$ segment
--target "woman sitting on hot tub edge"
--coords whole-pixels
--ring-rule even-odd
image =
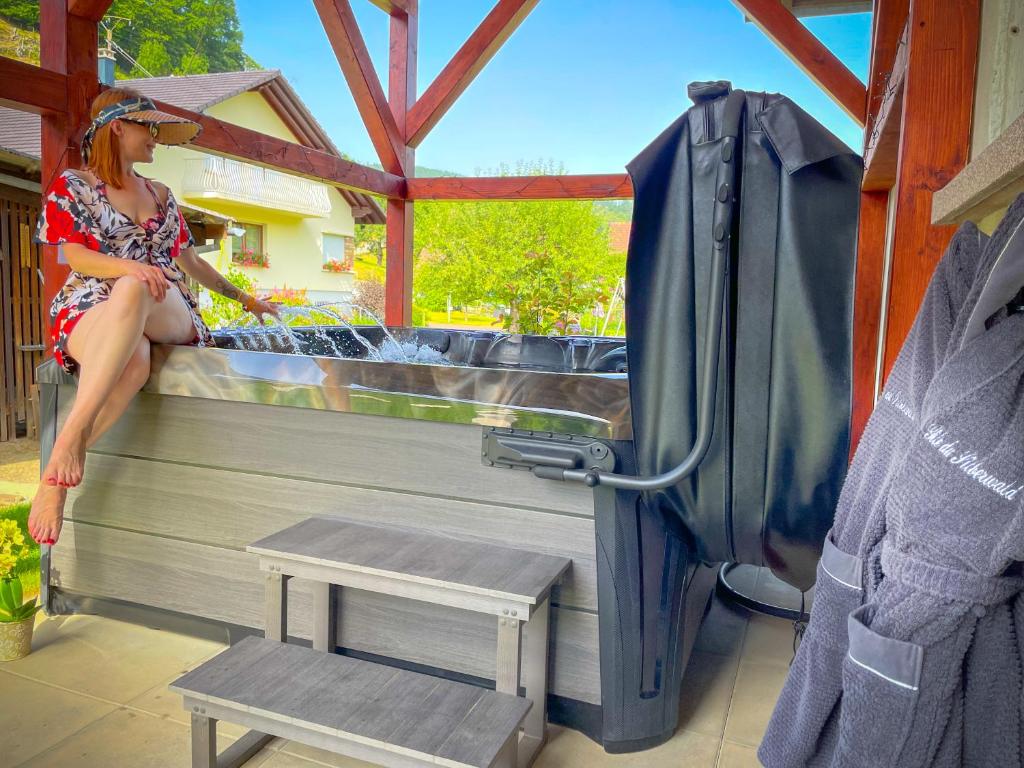
[[[47,190],[36,233],[36,242],[59,246],[71,272],[49,308],[54,359],[64,370],[78,376],[76,398],[43,471],[28,522],[29,533],[41,544],[55,544],[61,531],[66,490],[82,482],[86,449],[113,425],[150,375],[150,343],[214,345],[185,278],[187,274],[210,290],[239,301],[262,322],[263,314],[279,314],[274,306],[241,291],[196,254],[193,239],[172,193],[166,186],[135,173],[134,164],[152,162],[155,144],[185,145],[199,135],[200,125],[156,109],[152,101],[127,88],[111,88],[92,101],[92,121],[81,144],[86,169],[65,171]]]

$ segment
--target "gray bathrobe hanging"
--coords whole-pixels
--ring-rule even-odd
[[[848,616],[849,648],[843,667],[837,744],[831,766],[899,766],[1020,766],[1021,665],[1010,602],[1024,586],[1017,564],[1024,559],[1024,314],[1008,317],[949,356],[928,387],[922,406],[922,426],[894,477],[886,508],[886,532],[880,557],[884,577],[869,601]]]
[[[832,751],[819,740],[834,741],[835,723],[828,725],[841,693],[841,665],[847,651],[846,616],[864,601],[865,580],[873,590],[877,575],[867,580],[864,566],[884,534],[884,507],[890,485],[892,457],[902,451],[918,429],[921,403],[936,368],[944,361],[953,329],[970,291],[987,238],[972,224],[965,224],[957,231],[935,271],[914,324],[888,378],[887,386],[865,429],[840,496],[832,531],[826,540],[818,572],[815,601],[811,621],[789,675],[763,743],[761,759],[770,768],[808,765],[814,755]]]
[[[936,371],[958,350],[968,318],[996,258],[1024,217],[1024,196],[1016,202],[989,243],[971,224],[960,228],[935,273],[914,326],[887,382],[887,387],[863,435],[840,500],[835,522],[820,561],[812,620],[781,695],[758,756],[770,768],[830,764],[837,747],[844,707],[839,706],[843,687],[842,669],[848,650],[848,615],[872,597],[882,581],[881,543],[886,532],[886,510],[891,494],[903,492],[895,482],[901,465],[899,461],[922,432],[921,416],[926,393]],[[1024,625],[1024,611],[1016,619]]]

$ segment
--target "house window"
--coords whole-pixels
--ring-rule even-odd
[[[264,225],[239,222],[235,226],[244,230],[244,234],[233,236],[232,241],[232,261],[247,266],[267,266],[267,256],[264,246]]]
[[[325,271],[341,272],[352,270],[354,251],[354,238],[347,236],[324,233],[322,237],[323,243],[323,267]]]

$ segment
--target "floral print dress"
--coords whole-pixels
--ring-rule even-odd
[[[145,181],[157,202],[158,214],[140,225],[115,208],[108,199],[105,184],[102,180],[94,187],[73,171],[64,172],[48,190],[37,226],[36,241],[48,245],[78,244],[104,254],[143,262],[160,268],[181,294],[191,313],[196,332],[192,345],[213,347],[214,341],[199,312],[197,301],[188,286],[185,274],[175,261],[183,249],[194,245],[194,240],[171,191],[163,205],[151,184]],[[116,279],[93,277],[72,270],[50,307],[51,335],[55,359],[64,370],[73,375],[78,366],[67,350],[67,340],[75,324],[88,309],[108,299]]]

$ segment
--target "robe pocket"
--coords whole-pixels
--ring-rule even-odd
[[[850,613],[861,606],[863,601],[862,576],[862,562],[860,558],[842,551],[827,536],[817,570],[814,604],[810,621],[803,642],[821,643],[828,647],[845,650],[847,646],[847,624]]]
[[[899,764],[899,758],[909,734],[917,707],[924,654],[924,648],[917,644],[893,639],[874,632],[869,626],[875,605],[867,604],[850,614],[848,623],[849,649],[843,664],[843,688],[839,726],[839,744],[835,766],[876,766],[882,768]]]

